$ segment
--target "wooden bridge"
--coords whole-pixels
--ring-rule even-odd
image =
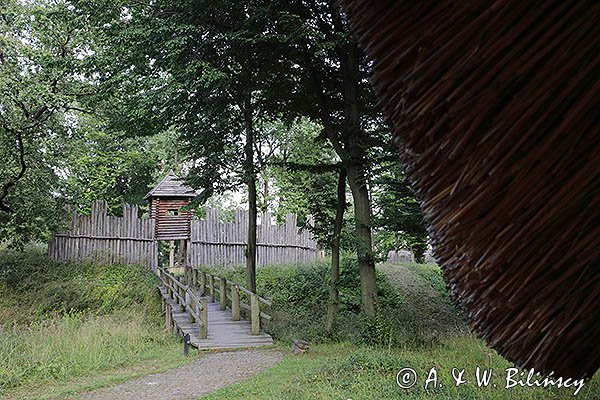
[[[159,268],[158,273],[161,280],[160,289],[168,332],[190,335],[190,344],[200,349],[223,349],[269,345],[273,343],[273,339],[261,329],[261,321],[267,321],[272,319],[266,310],[272,308],[272,302],[227,279],[195,269],[191,270],[191,275],[186,279]]]

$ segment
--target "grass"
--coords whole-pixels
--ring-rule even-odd
[[[504,388],[504,371],[510,364],[468,333],[463,319],[452,304],[437,266],[413,264],[378,266],[378,316],[366,319],[360,312],[360,284],[355,262],[347,257],[341,271],[339,317],[334,332],[324,332],[323,325],[327,304],[328,264],[322,263],[306,266],[274,266],[258,269],[258,292],[274,301],[273,322],[267,327],[277,340],[276,347],[287,350],[293,337],[308,339],[312,348],[303,356],[287,356],[280,364],[248,380],[219,390],[204,399],[386,399],[391,398],[424,399],[572,399],[574,389]],[[0,399],[68,399],[82,392],[117,383],[146,374],[164,371],[193,359],[183,357],[180,339],[164,333],[156,287],[156,278],[148,271],[136,266],[107,266],[88,263],[56,263],[46,260],[39,252],[31,251],[22,254],[0,249]],[[396,383],[396,373],[407,366],[418,372],[418,383],[410,389],[401,389]],[[498,387],[478,388],[473,377],[477,366],[494,371],[493,381]],[[600,379],[596,377],[585,385],[577,397],[585,399],[600,398]],[[243,272],[240,268],[220,269],[219,274],[244,283]],[[467,382],[459,387],[453,385],[452,372],[453,367],[464,369]],[[434,366],[437,372],[437,384],[424,388],[427,375]]]
[[[46,259],[39,250],[30,249],[24,253],[7,250],[0,251],[0,399],[26,399],[64,398],[69,394],[117,382],[132,377],[176,366],[190,360],[182,355],[182,345],[178,337],[165,334],[156,288],[157,280],[150,271],[138,266],[100,265],[89,263],[56,263]]]
[[[279,365],[244,382],[222,389],[203,399],[370,399],[406,398],[411,399],[537,399],[542,398],[563,399],[572,398],[574,389],[547,389],[520,387],[505,389],[505,370],[513,366],[469,333],[464,320],[451,302],[439,269],[436,265],[405,264],[397,265],[387,264],[378,267],[379,315],[373,319],[364,319],[357,310],[360,299],[359,283],[352,263],[347,260],[342,270],[340,293],[342,301],[337,331],[329,336],[323,332],[323,317],[326,308],[328,269],[326,265],[315,264],[307,267],[275,266],[258,269],[258,291],[275,302],[276,325],[270,327],[279,340],[279,346],[287,348],[292,337],[307,338],[311,341],[311,350],[303,356],[287,356]],[[396,383],[396,374],[404,367],[411,367],[418,373],[419,383],[411,389],[401,389]],[[495,371],[491,386],[496,382],[497,387],[478,388],[474,380],[476,366]],[[584,386],[577,397],[585,399],[600,398],[600,383],[597,377]],[[422,385],[432,367],[437,368],[439,386],[426,389]],[[451,374],[454,367],[465,370],[466,383],[456,388]],[[243,278],[242,271],[231,269],[219,272],[239,281]]]
[[[410,346],[391,350],[347,343],[334,343],[314,345],[304,356],[289,355],[278,365],[246,381],[223,388],[212,394],[201,398],[204,400],[235,399],[329,400],[348,399],[374,400],[399,398],[408,399],[561,399],[573,398],[574,388],[541,388],[517,387],[505,389],[505,369],[512,366],[477,339],[465,335],[443,339],[439,344],[424,346]],[[402,389],[396,383],[396,374],[404,367],[411,367],[417,372],[418,382],[409,389]],[[600,381],[597,377],[591,382],[586,383],[576,397],[583,399],[600,399]],[[493,376],[488,387],[478,388],[475,379],[476,366],[487,369],[493,369]],[[452,374],[453,367],[465,369],[464,377],[468,382],[456,388]],[[423,387],[428,375],[433,366],[437,372],[437,384],[430,383],[427,390]]]
[[[138,363],[151,358],[183,362],[181,345],[175,337],[165,335],[160,328],[146,324],[140,311],[123,311],[104,316],[85,317],[76,315],[57,318],[0,333],[0,385],[2,398],[22,398],[23,393],[17,389],[11,396],[9,389],[27,386],[27,392],[31,391],[31,384],[46,389],[50,386],[58,386],[77,377],[83,377],[102,371],[106,371]]]

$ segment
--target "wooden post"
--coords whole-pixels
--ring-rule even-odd
[[[214,281],[214,277],[211,273],[209,276],[209,292],[211,300],[211,302],[214,302],[215,300],[215,290]]]
[[[188,310],[188,321],[189,323],[193,323],[195,322],[195,318],[193,314],[194,306],[193,300],[189,293],[186,292],[186,303]]]
[[[227,305],[226,281],[224,277],[221,277],[220,282],[220,310],[225,310]]]
[[[169,271],[173,271],[174,266],[175,262],[175,245],[174,240],[171,240],[169,246],[170,246],[169,259]]]
[[[182,312],[184,312],[186,307],[187,299],[187,294],[185,290],[179,286],[178,287],[178,291],[180,298],[183,298],[183,300],[180,299],[179,306],[179,310]]]
[[[174,283],[174,280],[170,279],[169,281],[170,283],[169,292],[170,290],[171,297],[177,305],[178,303],[177,290],[178,290]]]
[[[173,332],[172,327],[172,317],[171,312],[172,312],[171,308],[169,304],[167,304],[166,313],[165,312],[166,324],[166,329],[167,333],[171,334]]]
[[[205,339],[207,338],[208,326],[208,317],[207,300],[205,297],[200,299],[202,309],[200,311],[200,325],[199,338],[201,339]]]
[[[204,271],[201,272],[200,292],[200,296],[205,296],[206,294],[206,272]]]
[[[239,287],[236,283],[231,286],[231,293],[232,303],[231,307],[232,311],[232,320],[235,321],[239,321],[240,319],[240,306]]]
[[[258,335],[260,332],[260,316],[259,303],[257,294],[254,293],[250,295],[251,319],[251,325],[252,335]]]

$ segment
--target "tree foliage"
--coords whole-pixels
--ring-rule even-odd
[[[413,252],[416,261],[420,263],[424,261],[424,254],[427,248],[428,240],[426,229],[419,204],[404,174],[401,165],[397,162],[382,164],[375,179],[374,201],[375,217],[374,224],[377,228],[376,240],[380,246],[380,251],[384,254],[391,250],[397,250],[403,248],[407,248]]]
[[[12,0],[4,0],[0,18],[0,155],[0,240],[7,240],[16,245],[32,240],[46,237],[50,229],[56,229],[60,219],[61,202],[57,194],[59,178],[56,171],[63,166],[68,142],[72,136],[72,123],[80,109],[77,99],[85,92],[87,84],[81,80],[82,63],[88,49],[86,35],[71,24],[70,11],[66,3],[40,1],[35,3]]]
[[[107,201],[110,214],[119,215],[124,203],[133,204],[146,204],[143,198],[148,191],[149,187],[155,180],[153,176],[158,164],[158,157],[145,138],[129,138],[122,135],[106,133],[90,122],[81,128],[81,137],[71,146],[72,150],[69,155],[68,169],[63,183],[66,200],[69,204],[75,205],[80,211],[89,211],[91,204],[98,200]]]

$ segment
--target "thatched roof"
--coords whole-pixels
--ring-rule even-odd
[[[182,183],[172,170],[165,176],[162,181],[157,184],[144,198],[159,197],[188,198],[196,196],[194,190]]]
[[[600,1],[565,2],[560,0],[537,2],[510,0],[484,2],[343,0],[352,26],[373,62],[373,80],[380,103],[393,130],[394,139],[421,203],[434,245],[435,255],[458,303],[465,309],[473,329],[503,356],[521,366],[569,377],[591,376],[600,366],[600,167],[600,22]]]

